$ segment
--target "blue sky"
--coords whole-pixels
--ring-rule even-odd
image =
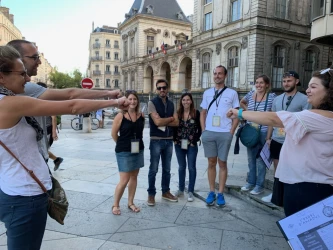
[[[10,13],[14,15],[14,24],[20,30],[22,34],[27,40],[36,42],[40,52],[42,52],[51,65],[56,67],[63,72],[71,72],[76,68],[85,74],[88,63],[88,58],[89,52],[88,48],[89,42],[89,36],[92,30],[92,22],[94,22],[95,28],[102,25],[115,26],[124,20],[124,16],[130,9],[135,0],[1,0],[1,5],[10,9]],[[177,0],[185,15],[193,14],[193,5],[194,0]]]

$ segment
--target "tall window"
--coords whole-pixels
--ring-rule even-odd
[[[212,0],[205,0],[205,4],[208,4],[212,2]]]
[[[106,42],[106,46],[109,47],[110,47],[110,40],[107,39]]]
[[[106,53],[106,59],[110,59],[110,52],[108,50]]]
[[[135,86],[135,73],[133,70],[131,73],[131,88],[134,88]]]
[[[314,51],[312,50],[307,50],[305,54],[305,58],[304,71],[305,72],[304,79],[304,83],[303,81],[304,86],[306,86],[310,80],[314,71],[315,71],[315,61],[316,55]]]
[[[114,54],[114,58],[115,60],[119,60],[118,55],[118,53],[116,51]]]
[[[210,54],[208,53],[204,53],[202,57],[202,88],[208,88],[210,85],[210,73],[211,75],[210,68]]]
[[[118,66],[114,66],[114,73],[119,73],[118,68]]]
[[[110,79],[106,79],[106,87],[111,87],[110,84]]]
[[[154,43],[154,36],[147,36],[147,54],[152,53],[153,51],[154,46],[155,48]]]
[[[96,82],[96,87],[99,87],[99,79],[97,77]]]
[[[235,46],[232,46],[228,51],[228,75],[227,82],[228,86],[234,87],[238,87],[239,68],[239,48]]]
[[[276,16],[279,18],[284,19],[286,18],[287,8],[287,0],[276,0]]]
[[[114,41],[114,48],[119,48],[119,44],[118,41]]]
[[[325,0],[312,0],[312,19],[314,19],[321,16],[325,15]]]
[[[110,72],[110,65],[106,65],[106,71],[109,72]]]
[[[99,69],[99,65],[95,65],[95,70],[98,71]]]
[[[282,77],[284,73],[286,51],[285,47],[281,46],[282,45],[278,45],[274,47],[273,67],[272,78],[272,83],[274,88],[281,88],[282,81]]]
[[[134,42],[135,40],[133,36],[131,39],[131,57],[134,57],[135,55],[135,43]]]
[[[119,87],[119,80],[117,79],[115,79],[115,86],[113,87]]]
[[[205,15],[205,19],[204,30],[206,31],[212,29],[212,12],[207,13]]]
[[[240,19],[241,17],[241,0],[231,0],[231,21],[235,21]]]
[[[127,60],[128,56],[128,41],[124,41],[124,60]]]

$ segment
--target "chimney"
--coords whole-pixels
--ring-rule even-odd
[[[14,15],[12,14],[9,15],[9,20],[10,20],[13,25],[14,23]]]
[[[0,12],[1,12],[9,19],[10,19],[9,16],[9,8],[4,7],[0,7]]]
[[[94,32],[94,22],[92,22],[92,32]]]

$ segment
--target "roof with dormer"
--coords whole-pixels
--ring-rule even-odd
[[[134,16],[138,14],[169,19],[173,20],[187,23],[191,23],[186,16],[178,4],[177,0],[135,0],[129,12],[125,14],[125,18],[124,23],[128,20]]]

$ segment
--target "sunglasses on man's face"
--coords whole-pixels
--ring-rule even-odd
[[[35,55],[33,56],[23,56],[31,59],[34,59],[32,60],[36,61],[40,60],[40,56],[39,55]]]
[[[163,89],[163,90],[167,90],[167,86],[161,86],[156,88],[158,89],[156,90],[160,90],[159,91]]]

